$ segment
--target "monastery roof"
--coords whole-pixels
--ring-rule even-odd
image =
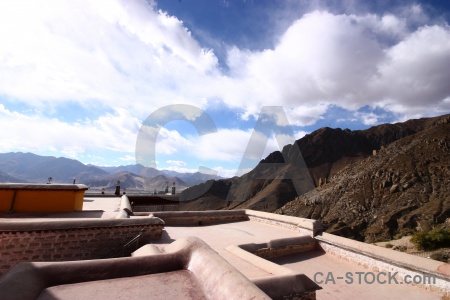
[[[41,296],[58,295],[63,299],[76,299],[81,295],[91,298],[95,294],[99,298],[118,299],[125,295],[130,299],[151,295],[155,299],[183,297],[189,299],[231,299],[239,296],[239,288],[245,289],[247,296],[265,300],[265,295],[276,295],[288,289],[315,291],[318,299],[441,299],[441,294],[407,284],[358,283],[358,274],[377,274],[387,268],[407,270],[405,272],[426,272],[437,277],[444,290],[449,290],[449,265],[392,250],[351,240],[321,232],[321,225],[317,221],[248,210],[234,211],[131,213],[127,197],[88,197],[84,199],[83,212],[44,215],[22,214],[2,219],[5,223],[14,221],[32,222],[38,219],[47,221],[64,220],[84,222],[90,217],[112,222],[130,222],[135,225],[148,219],[155,220],[148,224],[164,225],[161,238],[152,242],[151,246],[136,252],[135,257],[72,262],[36,263],[23,264],[0,279],[0,288],[15,278],[14,271],[23,280],[24,274],[28,274],[30,282],[36,282],[36,274],[52,270],[48,280],[57,282],[48,288],[39,286],[45,290]],[[71,285],[59,284],[57,278],[73,269],[80,273],[76,279],[71,279]],[[354,280],[351,284],[344,280],[350,273]],[[324,282],[328,275],[334,276],[334,281]],[[197,267],[192,260],[200,254]],[[161,271],[148,271],[151,265]],[[211,286],[221,287],[215,293]],[[97,272],[98,267],[102,270],[103,276]],[[321,284],[314,283],[317,279],[321,280]],[[170,286],[162,286],[163,281]],[[239,299],[247,299],[242,294]]]

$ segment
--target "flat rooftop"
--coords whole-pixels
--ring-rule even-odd
[[[418,287],[404,284],[381,284],[377,283],[367,284],[364,281],[359,285],[356,272],[373,272],[363,267],[346,261],[320,250],[312,250],[305,252],[270,259],[274,262],[296,272],[306,274],[312,281],[316,272],[322,272],[325,276],[317,276],[318,280],[325,280],[328,272],[332,272],[335,277],[335,283],[319,284],[323,289],[317,291],[317,299],[363,299],[367,300],[376,299],[441,299],[442,296]],[[238,257],[226,250],[227,246],[254,243],[263,243],[272,240],[300,236],[297,231],[273,225],[250,220],[246,221],[204,226],[165,226],[162,239],[153,244],[158,245],[167,245],[177,239],[191,236],[195,236],[203,240],[214,250],[248,278],[263,277],[270,276],[270,273]],[[354,280],[353,284],[346,284],[344,280],[336,279],[340,276],[345,277],[346,272],[352,272]]]
[[[46,300],[63,299],[67,300],[92,299],[93,295],[101,296],[102,299],[141,299],[151,295],[153,299],[185,299],[200,300],[207,299],[202,292],[201,286],[189,270],[181,270],[177,271],[139,276],[87,282],[50,287],[43,291],[37,300]]]
[[[83,211],[103,211],[102,218],[114,218],[120,208],[121,201],[121,197],[85,197],[83,203]]]
[[[375,283],[358,282],[358,274],[378,273],[360,265],[345,260],[319,249],[276,257],[268,260],[273,263],[288,269],[297,274],[304,274],[312,280],[326,280],[329,273],[335,277],[328,282],[318,283],[322,289],[317,291],[317,299],[362,299],[366,300],[377,299],[442,299],[442,295],[415,286],[402,283]],[[181,225],[172,225],[167,221],[162,233],[162,238],[151,243],[162,250],[175,241],[193,236],[202,240],[225,260],[249,279],[264,278],[279,275],[253,260],[248,260],[230,251],[230,246],[235,246],[249,244],[262,244],[281,239],[297,238],[302,236],[297,227],[290,228],[252,220],[191,226]],[[46,289],[39,299],[71,299],[71,295],[76,295],[76,299],[89,297],[99,291],[108,298],[115,299],[122,295],[131,299],[139,297],[139,293],[167,296],[184,294],[193,296],[184,299],[201,299],[203,295],[197,293],[196,282],[189,272],[180,270],[172,274],[156,274],[134,277],[85,282]],[[114,219],[121,210],[121,197],[93,197],[85,196],[83,203],[83,211],[62,213],[37,214],[29,213],[0,214],[0,221],[5,222],[11,221],[28,222],[35,220],[85,219],[93,218],[108,219]],[[128,217],[137,219],[152,214],[150,212]],[[353,283],[346,283],[348,273],[353,277]],[[149,288],[154,286],[158,286],[157,291]],[[388,255],[397,255],[393,252]],[[382,279],[388,279],[385,275]]]

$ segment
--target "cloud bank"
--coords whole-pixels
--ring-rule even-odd
[[[153,2],[120,0],[75,2],[74,1],[3,1],[0,5],[0,66],[1,126],[11,128],[1,139],[0,151],[42,148],[64,150],[73,157],[92,148],[104,148],[131,154],[140,122],[154,111],[166,105],[183,103],[205,108],[210,101],[219,99],[230,109],[241,111],[243,120],[258,116],[262,106],[278,105],[284,108],[291,126],[315,125],[333,105],[352,111],[368,125],[377,124],[379,117],[369,113],[363,115],[357,112],[362,107],[380,108],[396,115],[399,119],[435,115],[450,112],[450,27],[446,22],[432,21],[419,5],[413,5],[395,13],[375,14],[336,14],[323,9],[309,12],[296,19],[278,38],[273,47],[256,52],[229,45],[227,53],[227,72],[223,71],[213,50],[202,47],[180,20],[162,11]],[[251,131],[234,128],[219,128],[218,133],[192,142],[170,130],[160,131],[159,148],[162,153],[175,153],[181,146],[194,148],[193,153],[201,153],[202,158],[238,161],[244,144],[220,143],[225,140],[235,141],[249,139]],[[68,122],[58,115],[59,107],[69,102],[79,106],[81,110],[98,112],[98,116],[78,122]],[[14,109],[19,103],[23,109]]]

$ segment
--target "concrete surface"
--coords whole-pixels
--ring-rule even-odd
[[[252,221],[244,221],[242,222],[229,223],[205,226],[182,227],[170,226],[165,226],[161,240],[154,243],[156,244],[166,245],[177,239],[189,236],[196,236],[204,241],[224,258],[245,275],[250,278],[274,275],[230,253],[226,248],[231,245],[254,243],[262,243],[272,239],[292,237],[298,236],[297,231],[287,230],[279,227]]]
[[[318,280],[325,279],[328,272],[332,272],[335,277],[345,276],[346,272],[352,272],[355,280],[353,284],[347,284],[342,280],[335,280],[337,284],[318,284],[324,289],[317,292],[317,299],[363,299],[367,300],[376,299],[442,299],[439,295],[414,286],[389,284],[356,284],[358,275],[354,272],[370,272],[366,268],[343,260],[322,251],[317,250],[275,258],[271,260],[297,273],[303,273],[313,280],[316,272],[323,272],[325,277],[317,277]],[[227,246],[243,244],[267,242],[271,240],[299,236],[299,232],[277,226],[254,221],[239,222],[206,226],[185,227],[167,226],[163,232],[163,239],[156,244],[167,244],[174,240],[188,236],[196,236],[205,241],[210,247],[216,251],[232,265],[249,278],[272,276],[274,272],[269,272],[262,266],[260,267],[236,256],[226,250]]]
[[[254,299],[269,300],[270,298],[251,281],[232,266],[202,241],[195,237],[189,237],[185,239],[180,239],[165,247],[165,253],[147,256],[79,261],[21,263],[0,278],[1,300],[63,299],[195,299],[200,299],[204,296],[208,299],[226,300],[231,299]]]
[[[207,299],[203,293],[200,285],[190,271],[185,270],[140,276],[97,281],[85,282],[73,284],[50,287],[44,290],[37,299],[40,300],[47,300],[62,299],[66,300],[93,299],[142,299],[146,298],[150,299],[173,299],[200,300]]]
[[[293,254],[282,257],[271,259],[271,261],[295,271],[302,272],[313,280],[315,275],[317,280],[324,282],[320,286],[324,289],[317,291],[317,299],[361,299],[368,300],[377,299],[390,300],[409,299],[413,300],[426,299],[441,299],[441,296],[417,287],[404,284],[395,284],[394,282],[382,284],[376,282],[369,284],[364,281],[364,276],[358,285],[358,274],[355,272],[363,272],[367,273],[371,271],[355,264],[340,259],[321,250],[313,250],[305,253]],[[347,272],[351,273],[353,277],[353,283],[349,284],[345,282]],[[325,283],[330,271],[335,281],[329,280]],[[379,278],[382,281],[389,279],[383,276]],[[367,277],[370,283],[372,277]],[[324,273],[322,275],[316,273],[318,272]],[[344,277],[340,280],[336,277]]]
[[[120,209],[121,203],[121,197],[85,197],[83,204],[83,211],[101,210],[103,211],[102,218],[115,218]]]

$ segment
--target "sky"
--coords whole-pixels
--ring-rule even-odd
[[[279,1],[257,0],[153,0],[32,1],[2,0],[0,6],[0,152],[24,152],[76,159],[86,164],[113,166],[141,163],[147,166],[183,172],[201,171],[228,177],[245,173],[268,154],[324,126],[354,130],[365,129],[378,124],[399,122],[414,118],[429,117],[450,113],[450,3],[446,1],[347,1],[291,0]]]

